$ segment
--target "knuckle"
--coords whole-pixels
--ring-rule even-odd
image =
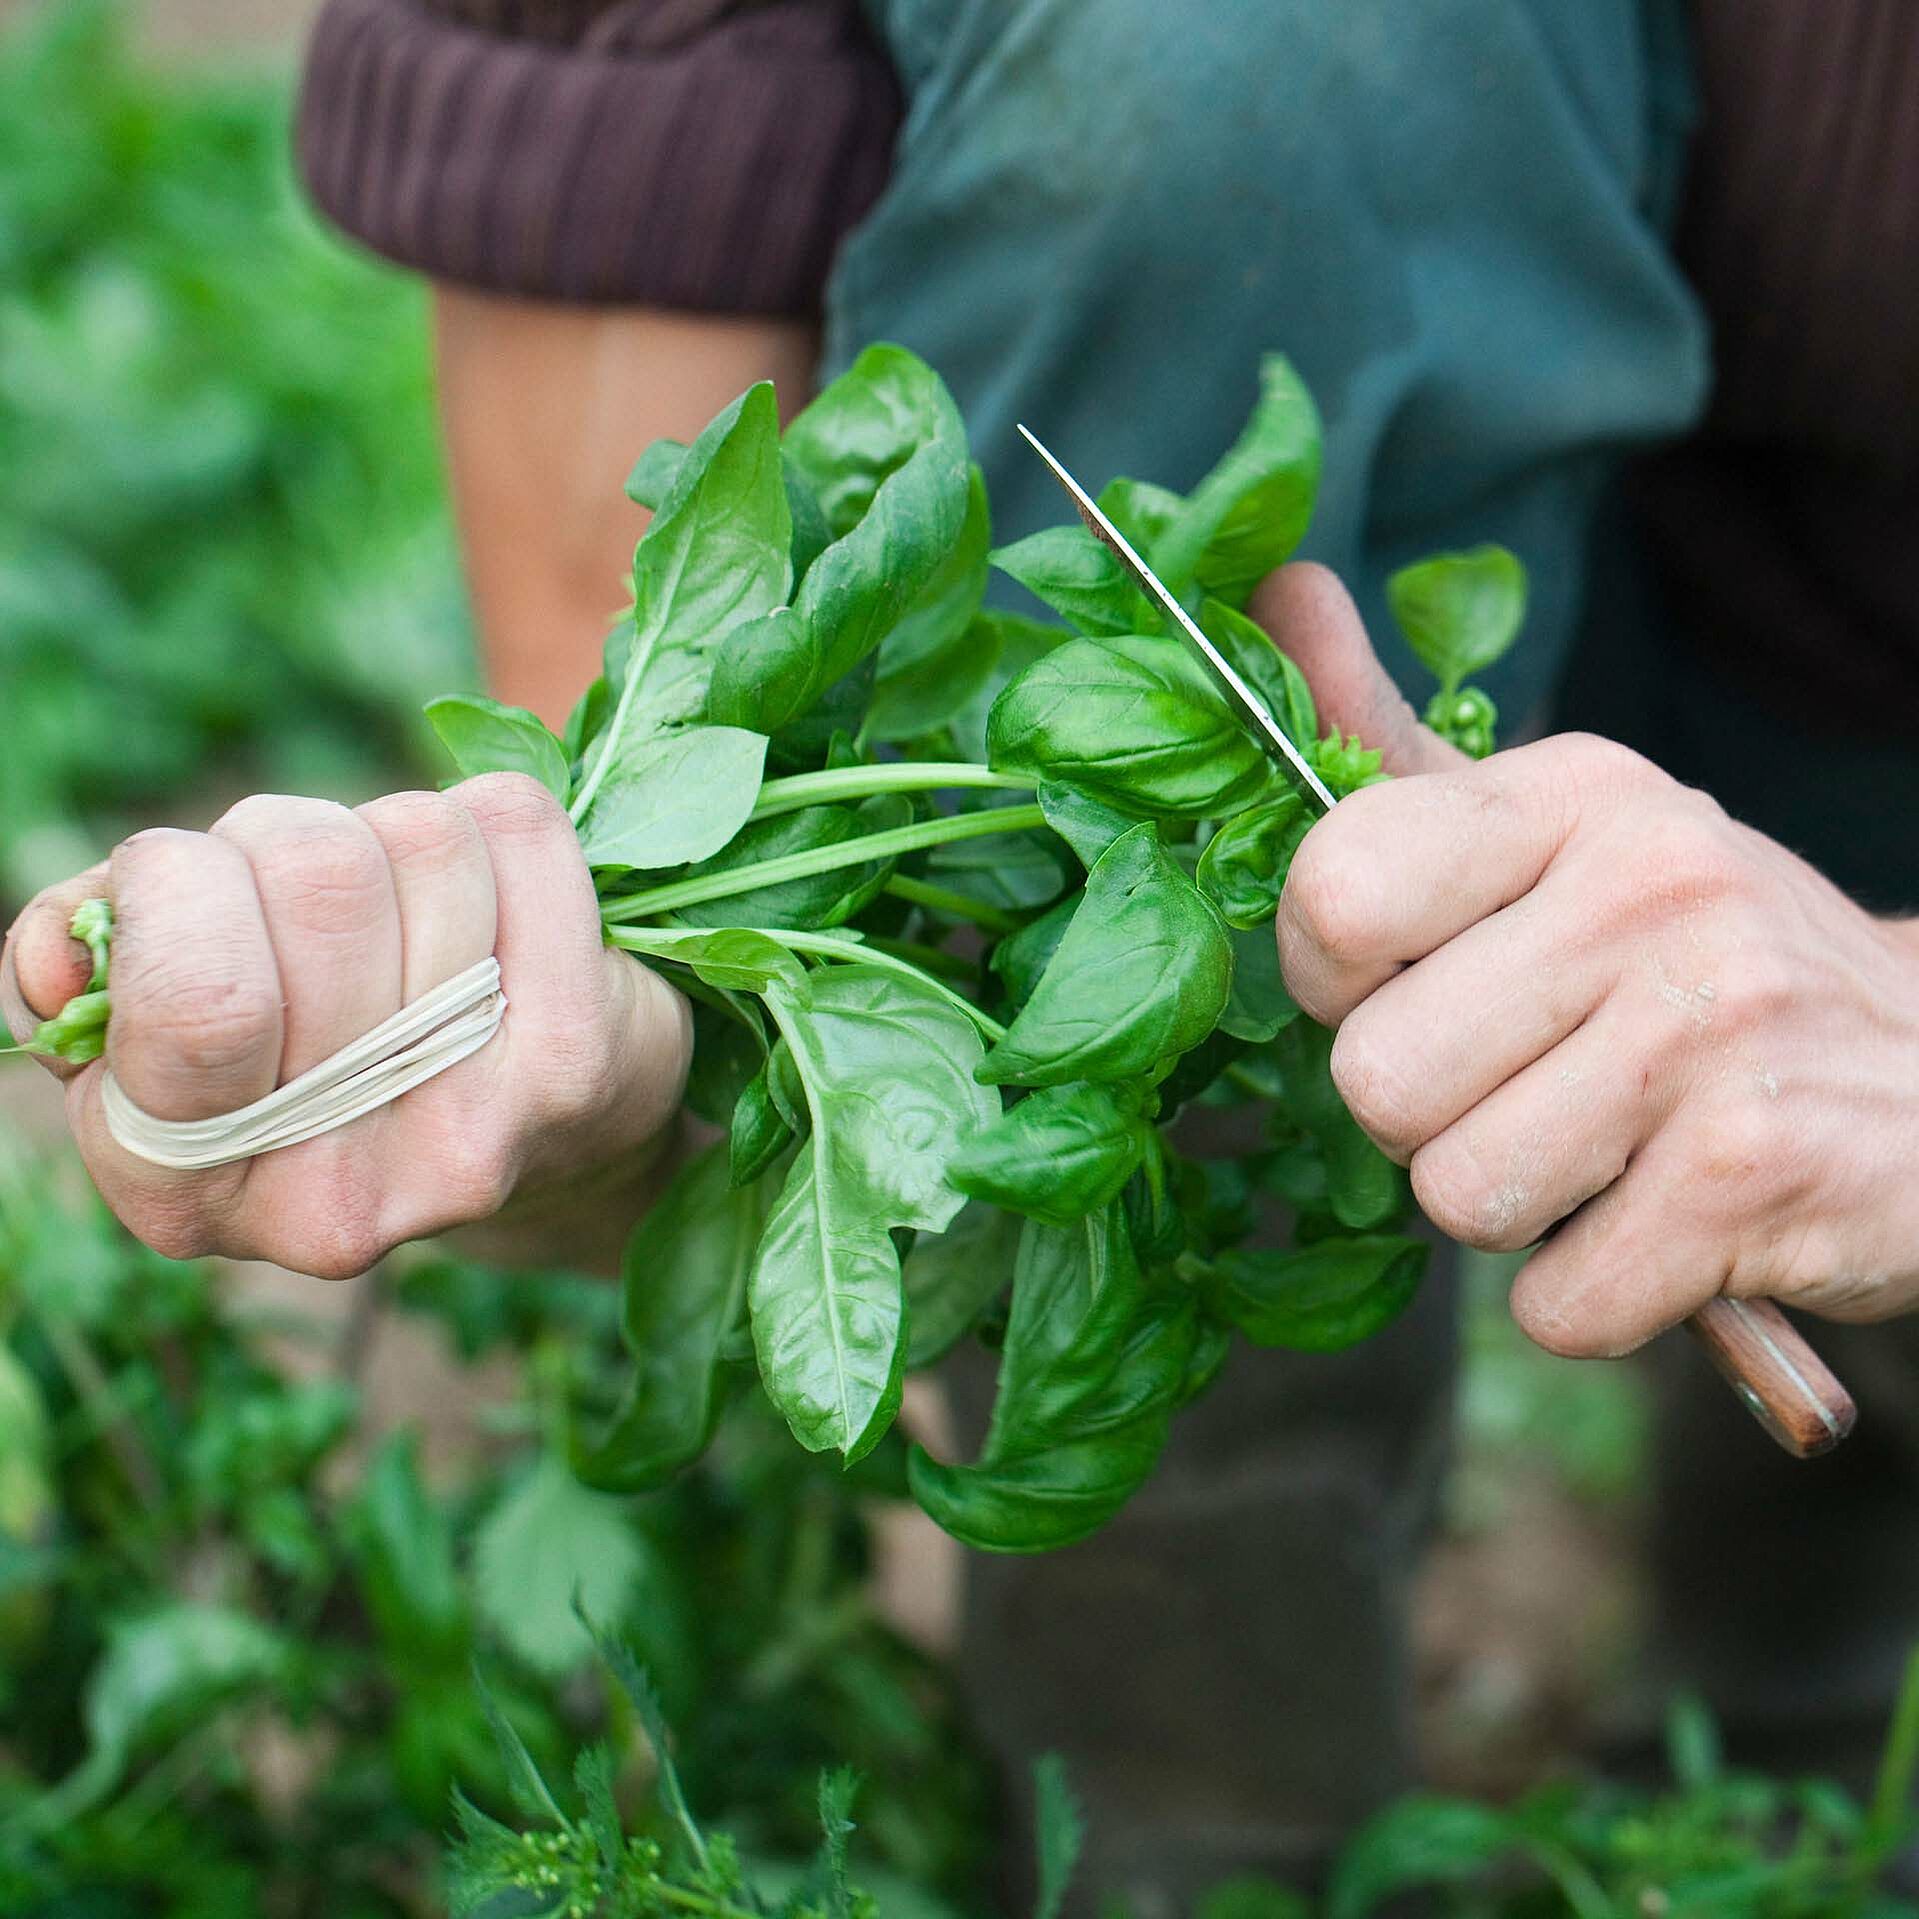
[[[214,1237],[197,1210],[180,1207],[133,1206],[120,1209],[121,1222],[135,1239],[163,1258],[186,1261],[207,1257],[216,1250]]]
[[[391,1251],[392,1242],[380,1229],[377,1216],[358,1197],[339,1196],[338,1184],[322,1184],[319,1203],[305,1209],[283,1231],[266,1241],[262,1256],[291,1271],[324,1280],[349,1280],[372,1269]]]
[[[1773,1115],[1759,1101],[1739,1098],[1723,1100],[1694,1122],[1688,1149],[1689,1175],[1687,1183],[1700,1210],[1720,1219],[1745,1219],[1765,1205],[1773,1184],[1780,1129]]]
[[[564,829],[571,835],[571,824],[564,809],[546,785],[529,775],[516,772],[489,772],[461,783],[450,791],[469,809],[485,833],[504,836],[538,837]]]
[[[1282,913],[1315,949],[1334,961],[1349,962],[1365,959],[1377,948],[1384,931],[1384,917],[1370,894],[1365,865],[1347,858],[1336,836],[1325,831],[1335,816],[1330,814],[1302,843],[1294,859],[1282,897]]]
[[[1395,1062],[1402,1057],[1401,1050],[1376,1038],[1364,1022],[1363,1014],[1349,1017],[1336,1034],[1330,1054],[1330,1072],[1334,1085],[1349,1112],[1367,1134],[1388,1150],[1408,1150],[1421,1143],[1423,1129],[1403,1068]]]
[[[473,817],[438,792],[412,791],[388,795],[357,808],[358,814],[376,833],[391,861],[425,865],[442,865],[473,848],[477,833]]]

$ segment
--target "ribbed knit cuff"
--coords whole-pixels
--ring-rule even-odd
[[[429,16],[414,0],[327,0],[310,47],[297,135],[299,165],[318,206],[349,233],[383,255],[432,275],[484,289],[571,302],[644,304],[699,311],[788,315],[815,309],[839,241],[880,194],[902,108],[896,77],[852,0],[783,0],[718,21],[685,45],[645,53],[517,39]]]

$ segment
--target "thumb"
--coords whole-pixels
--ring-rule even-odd
[[[1466,755],[1440,739],[1422,723],[1378,659],[1359,614],[1341,581],[1325,567],[1297,562],[1270,575],[1254,592],[1247,610],[1299,668],[1312,691],[1322,727],[1358,735],[1363,745],[1381,751],[1387,772],[1400,775],[1456,770],[1473,764]]]
[[[17,1042],[24,1042],[41,1022],[59,1013],[72,998],[87,988],[92,963],[86,949],[67,931],[74,911],[84,900],[108,892],[108,867],[103,863],[35,897],[9,932],[0,959],[0,1025]],[[59,1060],[43,1059],[41,1064],[63,1079],[76,1069]]]

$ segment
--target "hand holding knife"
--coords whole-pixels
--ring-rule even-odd
[[[1774,1303],[1721,1295],[1692,1314],[1686,1325],[1767,1433],[1795,1457],[1810,1458],[1833,1448],[1849,1434],[1857,1413],[1850,1395]],[[1018,430],[1047,465],[1091,533],[1112,552],[1137,587],[1195,647],[1311,801],[1325,813],[1335,805],[1334,796],[1264,705],[1114,524],[1048,449],[1023,424]]]

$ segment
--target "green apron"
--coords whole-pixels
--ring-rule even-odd
[[[1580,605],[1587,524],[1596,492],[1619,454],[1684,430],[1701,408],[1708,362],[1702,321],[1660,240],[1683,152],[1690,96],[1674,0],[873,0],[910,101],[891,185],[842,253],[827,298],[829,372],[873,338],[896,338],[927,356],[952,384],[985,463],[1003,539],[1058,520],[1061,501],[1012,428],[1023,418],[1091,485],[1123,472],[1185,488],[1224,450],[1250,407],[1259,354],[1276,347],[1299,365],[1327,416],[1326,485],[1306,552],[1347,576],[1394,669],[1417,691],[1418,672],[1384,619],[1383,580],[1397,566],[1437,549],[1495,538],[1517,549],[1532,570],[1535,603],[1527,640],[1496,673],[1492,690],[1512,721],[1535,712],[1567,645]]]
[[[1492,686],[1510,721],[1539,710],[1576,624],[1591,507],[1620,455],[1686,429],[1701,408],[1708,364],[1701,318],[1661,245],[1691,106],[1677,0],[872,0],[910,102],[891,186],[842,254],[827,297],[827,372],[877,337],[925,354],[953,386],[986,466],[1002,540],[1063,517],[1052,483],[1012,430],[1025,419],[1093,486],[1121,472],[1185,488],[1226,448],[1248,409],[1262,351],[1291,354],[1327,415],[1326,488],[1306,551],[1347,576],[1390,661],[1417,691],[1417,672],[1383,619],[1383,582],[1392,568],[1432,550],[1497,538],[1522,553],[1535,581],[1530,634]],[[1248,1868],[1309,1876],[1328,1842],[1406,1780],[1412,1763],[1405,1599],[1445,1455],[1454,1336],[1449,1290],[1439,1283],[1387,1337],[1340,1359],[1245,1354],[1183,1424],[1158,1479],[1119,1522],[1086,1546],[1027,1562],[972,1561],[967,1658],[980,1725],[1014,1770],[1048,1746],[1063,1749],[1092,1805],[1086,1885],[1127,1895],[1141,1915],[1191,1909],[1196,1888]]]

